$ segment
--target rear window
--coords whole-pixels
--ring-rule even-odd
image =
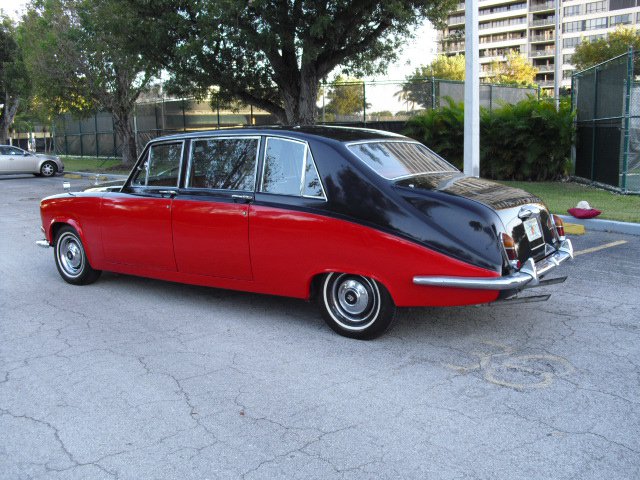
[[[349,149],[361,160],[381,176],[387,179],[394,179],[427,173],[452,172],[458,172],[456,168],[421,144],[408,142],[368,142],[349,145]]]

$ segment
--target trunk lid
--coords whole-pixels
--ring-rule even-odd
[[[551,221],[549,212],[540,198],[523,190],[480,178],[470,177],[458,172],[446,172],[413,176],[396,181],[397,186],[419,190],[437,191],[469,199],[487,206],[496,212],[502,222],[504,228],[503,232],[511,236],[515,243],[519,261],[523,263],[529,258],[533,258],[536,262],[554,252],[557,246],[557,239]]]

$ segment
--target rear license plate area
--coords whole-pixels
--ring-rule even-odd
[[[530,218],[524,222],[524,227],[527,238],[530,244],[532,245],[540,243],[539,239],[542,239],[542,231],[539,222],[537,218]]]

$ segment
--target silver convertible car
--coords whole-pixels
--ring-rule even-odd
[[[0,174],[17,174],[28,173],[40,176],[50,177],[58,173],[64,173],[64,165],[61,159],[54,155],[35,154],[14,146],[4,145],[0,145]]]

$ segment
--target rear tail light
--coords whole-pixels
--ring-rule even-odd
[[[564,222],[563,221],[558,215],[552,215],[552,217],[555,227],[556,232],[558,236],[559,240],[564,240],[565,238]]]
[[[512,267],[516,268],[520,268],[520,261],[518,260],[516,248],[515,243],[512,237],[505,233],[502,233],[501,236],[502,244],[504,248],[507,257]]]

